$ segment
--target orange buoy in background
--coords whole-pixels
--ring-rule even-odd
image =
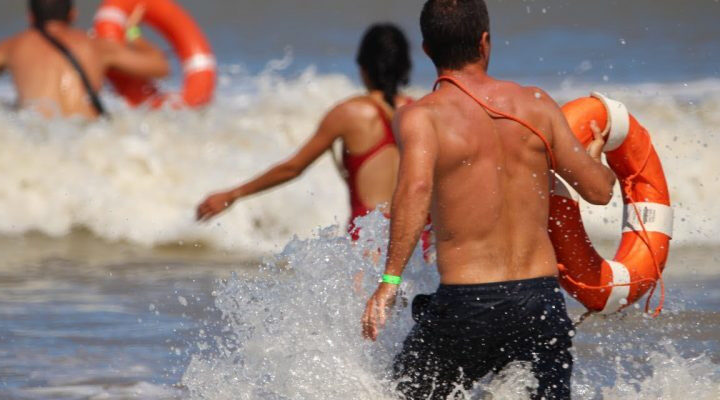
[[[172,0],[104,0],[95,16],[94,29],[99,37],[120,42],[125,41],[126,20],[138,4],[142,4],[147,8],[143,20],[162,34],[165,39],[172,44],[175,53],[180,59],[184,76],[182,98],[184,105],[191,107],[203,106],[211,101],[215,87],[216,77],[216,62],[211,48],[205,36],[188,13]],[[126,99],[130,105],[135,106],[147,102],[156,107],[161,104],[169,97],[160,93],[153,81],[137,78],[115,71],[109,71],[108,77],[118,93]]]
[[[662,274],[668,256],[673,224],[673,212],[662,166],[653,146],[649,134],[627,110],[626,105],[594,92],[591,97],[580,98],[565,105],[563,111],[576,137],[586,146],[594,137],[590,125],[593,120],[609,134],[605,150],[608,164],[618,177],[623,193],[624,211],[621,242],[613,260],[606,260],[595,250],[584,228],[577,196],[569,186],[559,180],[550,202],[549,232],[558,259],[561,286],[592,312],[613,313],[638,300],[650,290],[654,291],[659,282],[661,289],[660,303],[655,311],[656,316],[662,308],[664,289]]]

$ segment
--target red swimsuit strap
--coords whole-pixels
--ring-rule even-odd
[[[396,144],[392,129],[391,122],[389,118],[381,106],[373,101],[373,105],[376,107],[384,127],[384,136],[376,144],[366,151],[360,154],[351,154],[346,151],[344,157],[345,167],[351,175],[354,175],[357,171],[364,163],[375,155],[386,146]]]
[[[500,116],[500,117],[514,121],[525,127],[541,139],[546,149],[548,156],[550,165],[552,170],[556,170],[556,160],[553,152],[548,140],[539,130],[520,118],[501,111],[487,104],[477,97],[459,81],[455,78],[450,76],[440,76],[436,81],[434,87],[437,88],[438,84],[443,81],[450,82],[490,113]]]

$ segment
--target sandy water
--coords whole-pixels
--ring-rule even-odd
[[[364,299],[371,292],[376,269],[333,228],[304,241],[294,240],[276,257],[267,258],[264,263],[243,259],[240,254],[220,253],[189,245],[150,250],[127,244],[109,244],[79,230],[61,240],[34,235],[0,241],[6,259],[0,269],[0,397],[11,399],[308,399],[350,398],[357,399],[394,398],[385,388],[392,387],[386,376],[390,360],[411,323],[406,309],[399,312],[377,346],[364,343],[359,336],[359,319]],[[715,399],[720,392],[720,296],[716,288],[720,281],[714,270],[717,260],[716,246],[677,250],[668,264],[666,310],[659,319],[644,318],[637,308],[609,318],[593,317],[577,328],[574,353],[576,358],[574,393],[578,399],[685,399],[690,394],[697,399]],[[484,382],[479,391],[468,398],[522,398],[522,388],[533,381],[521,367],[507,376]],[[412,262],[407,292],[430,291],[438,278],[417,256]],[[369,271],[361,294],[355,293],[349,282],[357,270]],[[571,300],[570,313],[576,319],[583,309]]]

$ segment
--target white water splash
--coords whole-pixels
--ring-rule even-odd
[[[208,225],[193,222],[194,207],[211,191],[227,188],[249,178],[292,153],[312,132],[330,105],[362,90],[343,75],[317,75],[312,68],[294,79],[284,79],[272,71],[255,76],[245,75],[241,69],[224,68],[218,101],[203,112],[126,110],[118,104],[112,121],[87,124],[55,120],[48,122],[24,112],[0,111],[0,233],[20,235],[34,230],[59,237],[80,226],[107,240],[124,240],[148,246],[198,241],[244,253],[264,254],[287,242],[294,233],[305,237],[316,227],[347,221],[347,192],[329,157],[325,157],[299,180],[281,188],[237,203],[233,209]],[[569,84],[550,93],[562,101],[586,94],[592,89],[604,91],[628,104],[629,108],[650,131],[667,173],[676,212],[675,244],[717,243],[720,227],[720,204],[716,200],[720,184],[720,158],[713,156],[720,148],[718,130],[720,123],[720,83],[711,80],[685,84],[585,87]],[[621,211],[619,196],[610,207],[585,208],[585,219],[594,236],[605,238],[619,238]],[[410,92],[419,97],[427,90],[416,88]]]
[[[319,400],[342,398],[363,399],[396,399],[390,374],[391,363],[413,323],[408,308],[397,307],[376,344],[365,341],[360,336],[360,319],[366,301],[376,287],[382,264],[373,262],[377,250],[384,251],[387,238],[387,221],[377,212],[360,220],[362,240],[354,246],[339,226],[320,230],[312,239],[291,241],[282,252],[267,260],[256,277],[240,279],[235,276],[223,283],[215,293],[217,307],[222,313],[225,324],[222,335],[203,339],[196,347],[208,350],[197,353],[192,359],[182,380],[192,399],[218,400],[233,399],[259,400],[294,399]],[[705,358],[687,359],[678,354],[669,341],[664,348],[643,351],[641,373],[625,368],[626,343],[606,342],[601,359],[617,360],[611,373],[597,380],[595,368],[596,358],[577,357],[573,390],[575,398],[593,400],[598,398],[619,399],[655,398],[686,400],[679,392],[698,394],[693,398],[706,399],[719,388],[720,366]],[[497,376],[484,378],[470,394],[458,389],[457,394],[466,399],[527,399],[527,388],[535,387],[536,381],[525,366],[515,363]],[[417,293],[434,291],[439,281],[434,266],[425,263],[417,248],[404,276],[403,290],[409,300]],[[618,335],[611,333],[617,329],[633,338],[633,330],[625,332],[627,323],[617,317],[600,323],[610,327],[609,339]],[[634,330],[650,329],[654,335],[660,327],[647,322]],[[359,273],[363,274],[360,287],[354,282]],[[586,324],[582,329],[598,329]]]

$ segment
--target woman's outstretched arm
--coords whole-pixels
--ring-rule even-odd
[[[207,221],[230,207],[236,200],[274,187],[298,177],[303,171],[332,146],[333,142],[343,134],[342,128],[347,120],[345,106],[341,104],[329,112],[322,121],[315,134],[291,157],[285,161],[275,165],[265,172],[251,180],[229,190],[213,194],[208,197],[197,207],[196,218],[200,221]]]

